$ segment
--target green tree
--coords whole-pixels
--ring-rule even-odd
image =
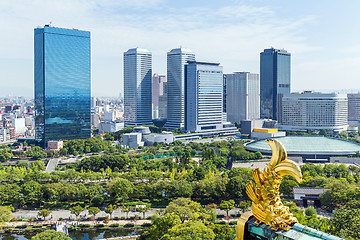
[[[330,220],[330,222],[333,227],[331,230],[331,233],[337,236],[342,237],[346,239],[360,239],[360,209],[341,208],[341,209],[336,210],[333,219]]]
[[[216,239],[233,240],[235,239],[235,229],[229,227],[229,226],[221,224],[213,224],[211,227],[213,231],[216,236],[215,240]]]
[[[67,237],[65,233],[61,232],[57,232],[54,230],[46,230],[46,231],[39,233],[32,237],[31,240],[73,240],[69,237]]]
[[[114,180],[108,184],[108,188],[110,195],[116,199],[117,201],[122,200],[128,199],[129,194],[131,194],[134,190],[134,186],[129,180],[125,179],[117,179],[115,180]]]
[[[241,201],[238,206],[241,210],[242,212],[243,213],[247,211],[250,207],[251,205],[251,201]]]
[[[226,211],[227,215],[228,218],[229,216],[229,214],[228,214],[230,210],[235,209],[235,201],[233,200],[225,201],[224,199],[220,204],[219,208],[222,210]]]
[[[12,215],[13,207],[11,206],[0,206],[0,225],[4,223],[4,222],[8,222],[12,219]]]
[[[45,164],[44,162],[40,160],[37,160],[31,163],[31,167],[30,168],[34,171],[44,171],[46,169]]]
[[[187,198],[179,198],[169,203],[165,210],[165,214],[171,213],[175,214],[179,216],[182,222],[189,220],[205,219],[209,217],[199,203],[193,201]]]
[[[78,219],[78,217],[85,209],[79,205],[72,207],[69,209],[72,215],[73,213]]]
[[[204,223],[197,221],[189,221],[184,223],[173,226],[168,232],[168,236],[172,239],[183,239],[196,240],[200,239],[205,240],[212,240],[216,237],[212,229],[204,225]]]
[[[101,210],[97,207],[90,207],[89,209],[88,207],[88,212],[89,214],[94,216],[95,217],[100,211]]]
[[[109,204],[111,205],[107,205],[109,206],[105,208],[105,213],[109,214],[110,216],[110,220],[111,218],[112,213],[116,210],[116,207],[117,209],[116,205]]]
[[[141,213],[143,213],[143,217],[145,220],[145,216],[147,215],[145,215],[147,211],[148,211],[152,208],[148,205],[146,206],[141,206],[137,207],[137,211]]]
[[[179,216],[174,213],[168,213],[161,217],[161,218],[156,214],[152,216],[152,225],[149,229],[144,231],[141,235],[141,239],[152,240],[163,240],[170,239],[170,238],[168,234],[169,229],[173,227],[181,224],[181,220]]]
[[[187,181],[183,180],[173,180],[175,181],[171,181],[168,186],[168,196],[172,198],[181,197],[191,197],[193,193],[193,189],[192,184]]]
[[[126,217],[128,220],[128,215],[132,208],[130,205],[123,205],[121,208],[122,211],[126,213]]]
[[[48,209],[43,209],[39,211],[38,211],[37,215],[40,217],[41,217],[45,218],[42,220],[46,220],[44,219],[49,216],[49,215],[53,212]]]

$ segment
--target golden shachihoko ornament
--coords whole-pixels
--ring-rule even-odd
[[[266,141],[270,146],[272,150],[272,157],[268,165],[260,172],[259,168],[256,168],[253,172],[253,176],[255,183],[255,187],[252,181],[246,187],[246,192],[252,202],[252,215],[257,219],[256,224],[264,223],[272,227],[273,230],[283,229],[284,230],[289,230],[293,224],[298,222],[298,221],[289,210],[289,208],[283,205],[280,198],[279,189],[281,181],[284,176],[289,175],[296,179],[300,184],[302,181],[302,175],[301,170],[295,162],[288,160],[286,151],[283,145],[278,141],[274,139],[267,139]],[[251,214],[246,214],[240,218],[237,225],[237,240],[242,240],[244,232],[245,224]]]

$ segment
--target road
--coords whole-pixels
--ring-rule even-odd
[[[54,171],[55,171],[57,165],[58,165],[59,160],[58,158],[54,158],[49,160],[47,165],[46,168],[45,172],[49,172],[50,173]]]

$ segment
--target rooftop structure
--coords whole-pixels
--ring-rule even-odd
[[[279,141],[284,145],[287,151],[288,155],[300,156],[317,158],[321,156],[325,157],[336,156],[346,156],[350,155],[355,154],[356,151],[360,151],[360,144],[344,140],[319,136],[288,136],[284,137],[275,138]],[[263,140],[250,143],[245,146],[246,149],[254,152],[259,151],[266,154],[270,154],[271,150],[267,143]]]

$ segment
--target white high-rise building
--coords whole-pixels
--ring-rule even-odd
[[[236,72],[232,74],[226,74],[226,104],[227,120],[231,122],[235,122],[239,123],[243,120],[249,120],[256,119],[260,118],[260,83],[259,74],[246,72]]]
[[[152,53],[145,49],[136,48],[130,49],[124,53],[124,117],[125,125],[133,125],[152,124]]]
[[[184,127],[184,81],[185,77],[184,74],[185,64],[189,61],[195,61],[195,54],[191,50],[183,48],[174,49],[167,53],[167,121],[165,126],[171,129],[179,128]]]
[[[218,63],[198,62],[193,61],[188,63],[186,66],[185,93],[185,130],[192,132],[201,132],[223,130],[223,68]]]
[[[340,131],[347,130],[348,124],[348,100],[346,94],[340,94],[332,93],[328,94],[320,93],[314,93],[308,91],[301,93],[296,93],[284,94],[282,100],[282,122],[278,127],[282,130],[296,131],[301,130],[319,130],[323,129],[327,130]]]

